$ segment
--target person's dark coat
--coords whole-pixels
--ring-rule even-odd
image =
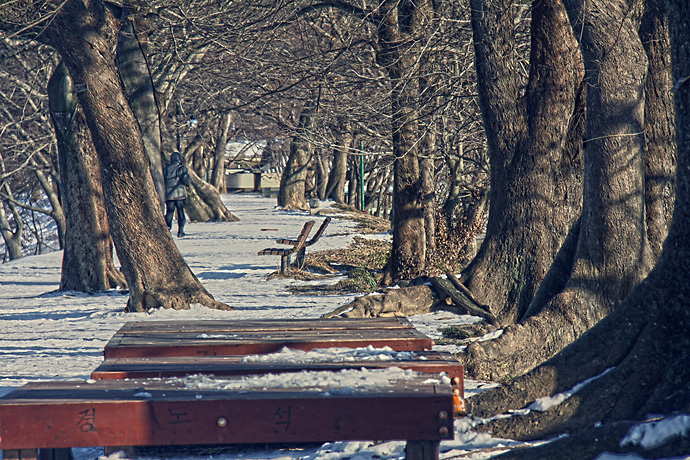
[[[171,156],[171,164],[164,169],[164,174],[166,193],[166,201],[179,200],[183,200],[187,198],[186,186],[189,186],[191,182],[187,168],[182,163],[182,156],[178,153],[173,153]]]

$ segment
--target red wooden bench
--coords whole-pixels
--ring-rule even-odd
[[[92,383],[69,381],[31,383],[0,397],[0,445],[4,460],[47,458],[61,460],[69,455],[68,448],[106,446],[108,452],[127,446],[244,444],[249,443],[291,443],[357,440],[407,440],[406,455],[409,460],[435,460],[439,458],[439,442],[453,437],[453,411],[450,386],[439,381],[432,382],[424,375],[409,380],[399,381],[389,386],[351,391],[334,391],[330,388],[250,388],[243,382],[240,390],[218,388],[202,389],[187,386],[180,380],[103,380]]]
[[[104,359],[187,356],[228,356],[273,353],[285,347],[303,350],[312,350],[317,348],[347,347],[352,348],[365,347],[371,345],[377,348],[389,347],[397,351],[417,351],[430,350],[433,345],[432,339],[417,331],[406,318],[375,318],[371,319],[315,319],[293,320],[229,321],[146,321],[126,323],[104,347]]]
[[[297,253],[303,249],[310,232],[315,223],[314,219],[305,223],[299,235],[296,240],[284,240],[292,242],[290,248],[267,248],[258,252],[258,255],[277,255],[281,256],[280,274],[289,274],[290,258],[293,253]],[[278,240],[279,242],[283,240]]]
[[[440,440],[453,438],[453,416],[460,412],[463,387],[463,367],[449,354],[422,351],[431,348],[433,342],[414,328],[406,318],[234,321],[146,321],[125,323],[104,350],[105,362],[93,372],[94,382],[48,382],[28,384],[0,398],[0,445],[4,460],[69,460],[72,447],[105,446],[108,453],[129,446],[303,442],[321,442],[343,440],[399,439],[407,441],[406,455],[409,460],[438,460]],[[340,363],[293,364],[277,363],[241,363],[243,356],[213,356],[239,350],[252,354],[278,350],[287,345],[310,351],[315,348],[350,346],[387,346],[400,351],[416,350],[414,359],[390,362],[358,362],[351,367],[375,369],[406,368],[424,372],[389,386],[379,384],[368,389],[333,391],[333,378],[349,365]],[[184,380],[172,377],[203,373],[224,376],[222,382],[237,380],[237,375],[291,372],[316,370],[329,383],[321,388],[306,388],[264,383],[252,390],[244,380],[232,390],[222,386],[201,389],[184,386]],[[453,387],[440,378],[428,374],[446,372],[453,382]],[[130,378],[152,375],[158,377],[150,380]]]

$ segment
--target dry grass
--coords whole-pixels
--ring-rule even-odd
[[[331,278],[335,276],[348,275],[348,278],[332,285],[301,287],[290,287],[291,292],[298,294],[316,294],[329,295],[342,293],[363,292],[369,292],[376,289],[373,274],[383,269],[388,260],[392,246],[390,242],[360,236],[356,236],[348,248],[306,252],[305,265],[302,270],[292,267],[287,277],[276,272],[270,275],[268,279],[283,277],[304,280],[314,280]],[[321,213],[338,214],[338,218],[348,218],[357,222],[356,231],[363,234],[378,234],[390,231],[390,221],[358,211],[351,207],[343,205],[336,205],[337,211],[329,210]]]

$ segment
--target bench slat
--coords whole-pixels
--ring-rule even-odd
[[[339,362],[290,363],[269,361],[259,362],[243,362],[244,356],[207,357],[127,358],[107,360],[97,367],[91,375],[92,379],[98,380],[109,379],[133,379],[181,377],[198,374],[211,374],[217,376],[230,376],[293,372],[325,370],[336,371],[346,369],[379,369],[393,367],[398,367],[428,374],[438,374],[444,372],[452,379],[457,378],[457,388],[463,393],[464,367],[449,353],[429,351],[427,352],[414,352],[414,357],[410,359],[383,361],[368,360],[364,361]]]
[[[317,348],[347,347],[352,348],[365,347],[371,345],[377,348],[389,347],[397,351],[415,351],[430,350],[433,345],[432,339],[413,329],[389,330],[366,330],[328,331],[294,331],[286,332],[276,331],[269,334],[258,332],[236,332],[216,335],[184,332],[148,334],[116,334],[103,349],[105,359],[133,357],[174,356],[223,356],[274,353],[285,347],[308,351]]]
[[[316,332],[325,331],[374,330],[387,330],[414,329],[413,324],[406,317],[396,317],[392,318],[369,318],[283,319],[241,320],[209,320],[187,321],[165,320],[143,321],[128,321],[118,330],[116,334],[143,333],[155,334],[159,333],[182,332],[194,332],[212,334],[239,332],[243,333],[281,331],[285,332],[300,331],[311,331]]]
[[[0,398],[0,449],[58,448],[67,447],[253,443],[276,442],[321,442],[341,440],[396,439],[418,441],[438,441],[452,438],[452,401],[450,385],[428,382],[428,377],[422,376],[402,383],[374,390],[351,392],[330,392],[326,398],[327,386],[318,391],[289,388],[226,390],[193,390],[182,387],[179,381],[139,380],[104,380],[93,383],[79,382],[44,382],[28,384]]]

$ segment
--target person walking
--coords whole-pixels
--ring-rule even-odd
[[[178,233],[178,237],[185,237],[184,228],[186,221],[184,210],[187,196],[186,186],[190,186],[191,180],[187,169],[182,163],[182,156],[178,153],[172,153],[170,160],[170,165],[164,168],[164,173],[166,196],[166,211],[165,218],[168,228],[172,230],[172,222],[175,211],[177,211]]]

